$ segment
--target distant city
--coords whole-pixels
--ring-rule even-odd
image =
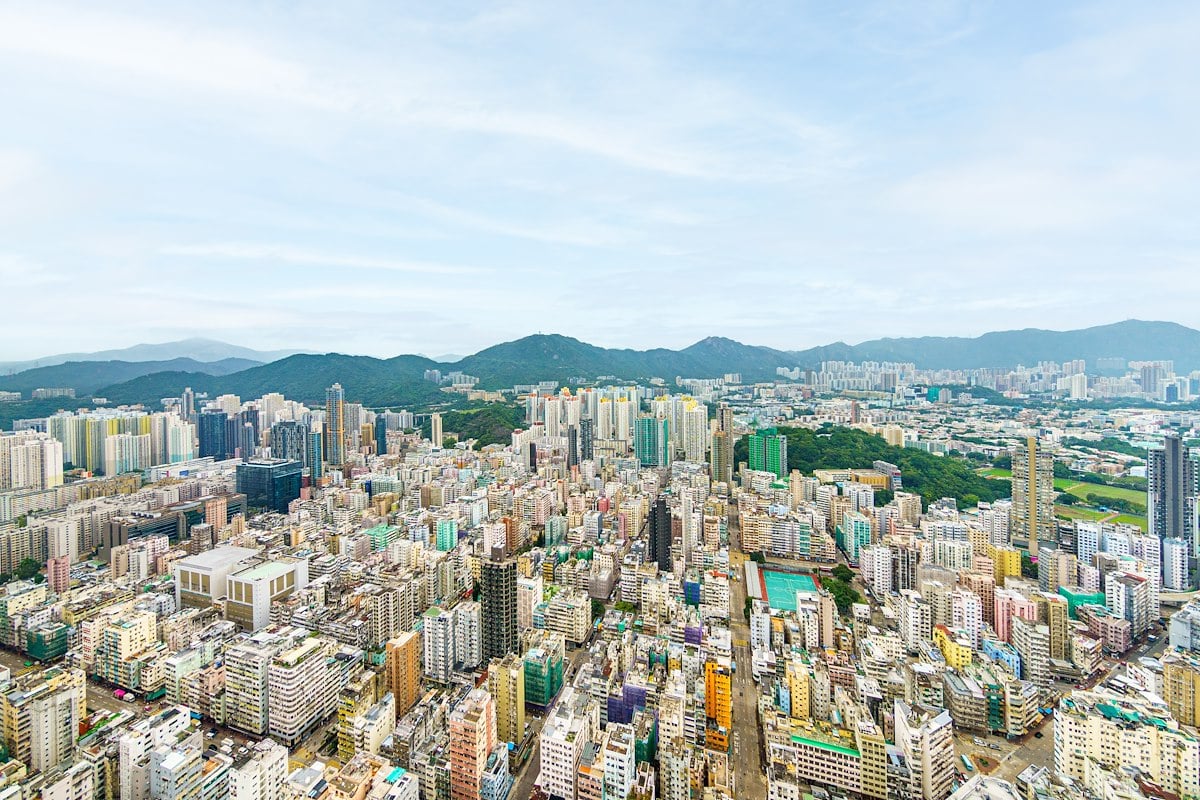
[[[508,365],[469,356],[453,367],[414,357],[404,380],[381,384],[333,357],[289,355],[212,374],[82,359],[45,367],[70,381],[0,392],[10,430],[0,434],[0,719],[4,719],[0,798],[139,798],[451,800],[550,799],[991,800],[1200,797],[1200,373],[1169,358],[1075,357],[1002,367],[933,368],[906,361],[829,359],[806,368],[710,340],[706,352],[727,354],[714,375],[576,375],[581,363],[545,356]],[[598,370],[642,370],[640,362],[589,353]],[[270,376],[278,383],[250,396],[215,391]],[[341,365],[346,378],[310,386]],[[678,355],[701,365],[700,344]],[[575,347],[551,336],[537,347]]]

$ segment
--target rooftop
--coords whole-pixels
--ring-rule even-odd
[[[211,570],[234,565],[240,562],[245,561],[257,555],[258,551],[254,549],[229,545],[223,545],[204,552],[178,559],[175,563],[182,567],[194,569]]]

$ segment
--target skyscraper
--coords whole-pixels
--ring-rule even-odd
[[[671,546],[672,540],[671,515],[665,498],[659,497],[651,508],[648,520],[649,558],[658,565],[660,569],[669,571],[671,567]]]
[[[482,561],[480,577],[481,583],[480,600],[484,623],[482,627],[483,654],[484,660],[499,659],[516,651],[518,637],[516,604],[517,565],[514,559],[503,557],[503,548],[496,548],[490,556]]]
[[[442,419],[440,413],[435,412],[430,415],[431,427],[431,434],[430,438],[432,443],[435,447],[441,447],[443,442],[443,436]]]
[[[198,418],[199,457],[212,457],[217,461],[227,459],[229,451],[226,438],[226,425],[227,415],[221,409],[209,409],[202,412]]]
[[[1053,455],[1040,448],[1036,437],[1029,437],[1025,442],[1017,446],[1012,458],[1012,516],[1011,527],[1012,535],[1026,537],[1029,555],[1036,557],[1039,539],[1053,541],[1056,528],[1053,509],[1055,494],[1053,483]]]
[[[324,475],[323,441],[324,437],[322,431],[310,431],[307,435],[308,446],[306,451],[307,455],[304,463],[308,469],[312,481],[319,481]]]
[[[785,436],[779,433],[773,428],[753,432],[748,439],[748,465],[751,470],[771,472],[781,479],[787,475],[787,441]]]
[[[260,508],[287,514],[289,503],[300,496],[301,480],[303,466],[300,462],[281,459],[254,459],[238,465],[236,472],[236,490],[246,495],[247,505],[253,508]]]
[[[1199,556],[1194,517],[1198,477],[1197,462],[1189,457],[1178,434],[1172,431],[1164,435],[1162,448],[1149,449],[1147,456],[1147,505],[1149,533],[1162,539],[1180,538],[1189,544],[1189,557]]]
[[[340,466],[345,462],[345,405],[344,392],[340,383],[335,383],[326,390],[326,413],[324,425],[324,455],[327,463]]]
[[[301,422],[290,420],[286,420],[275,423],[269,430],[269,445],[271,452],[271,457],[275,458],[298,461],[307,465],[307,427]]]
[[[637,419],[634,434],[634,448],[636,457],[643,466],[666,466],[670,465],[669,446],[669,421],[665,418],[660,419],[653,417],[648,416]]]
[[[713,481],[722,482],[728,484],[732,482],[733,465],[733,411],[726,403],[719,403],[716,413],[716,429],[713,434],[711,448],[711,476]]]

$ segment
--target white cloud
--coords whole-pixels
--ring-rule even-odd
[[[395,260],[340,253],[333,253],[279,244],[220,243],[192,245],[170,245],[162,248],[160,252],[164,255],[186,257],[204,260],[213,259],[241,261],[263,261],[284,264],[323,267],[342,267],[346,268],[439,275],[462,275],[477,274],[487,270],[478,267],[414,261]]]

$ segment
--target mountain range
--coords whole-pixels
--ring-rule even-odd
[[[482,388],[500,388],[546,380],[570,384],[606,378],[625,380],[684,377],[709,378],[737,372],[747,381],[775,378],[777,367],[817,368],[822,361],[901,361],[932,369],[1000,368],[1082,358],[1093,368],[1098,358],[1174,360],[1177,372],[1200,368],[1200,332],[1174,323],[1131,320],[1069,332],[1032,329],[989,333],[975,338],[951,337],[887,338],[851,345],[841,342],[797,352],[743,344],[727,338],[709,337],[681,350],[660,349],[640,350],[600,348],[567,336],[537,334],[490,347],[453,363],[453,369],[478,377]],[[349,399],[371,406],[430,404],[447,399],[437,385],[424,379],[426,369],[449,370],[450,365],[421,356],[403,355],[388,359],[334,354],[298,354],[234,370],[231,360],[206,363],[111,361],[101,364],[79,361],[55,367],[56,373],[26,371],[0,379],[0,389],[43,386],[72,386],[81,394],[96,393],[115,403],[143,402],[155,404],[160,397],[177,396],[185,386],[214,395],[228,392],[251,398],[273,390],[305,402],[322,402],[326,386],[340,381]]]
[[[93,352],[68,353],[48,356],[32,360],[22,361],[0,362],[0,373],[10,374],[35,368],[53,366],[70,362],[116,361],[137,362],[171,361],[177,359],[189,359],[199,362],[210,363],[233,359],[239,359],[260,363],[267,363],[307,351],[293,349],[273,351],[260,351],[211,339],[201,338],[191,338],[183,340],[153,344],[139,344],[126,348]]]

